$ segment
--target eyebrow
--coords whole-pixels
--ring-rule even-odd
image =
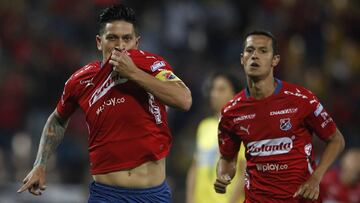
[[[244,48],[248,49],[246,48],[260,49],[268,49],[268,47],[266,46],[254,47],[256,46],[251,45]]]

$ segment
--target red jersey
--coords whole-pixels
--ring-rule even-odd
[[[308,90],[302,87],[276,80],[277,84],[275,92],[269,97],[259,100],[252,98],[247,88],[238,94],[223,107],[219,127],[219,146],[222,156],[229,158],[235,157],[239,149],[241,141],[243,142],[246,149],[246,155],[247,163],[245,191],[247,202],[283,202],[302,202],[301,200],[292,198],[293,194],[296,192],[300,185],[306,181],[315,168],[314,156],[312,148],[312,132],[316,133],[321,139],[325,140],[336,131],[336,125],[315,96]]]
[[[117,72],[113,71],[112,65],[107,62],[101,66],[101,62],[97,61],[89,64],[76,71],[68,80],[65,84],[63,94],[57,105],[57,110],[61,117],[68,118],[79,106],[86,115],[86,120],[89,132],[88,147],[90,159],[91,174],[100,174],[135,167],[145,162],[152,160],[158,160],[164,157],[168,154],[171,143],[171,135],[168,127],[166,110],[164,105],[157,99],[134,82],[120,76]],[[164,72],[168,73],[172,71],[171,67],[165,60],[158,56],[144,51],[136,50],[129,50],[128,54],[137,66],[137,67],[150,74],[155,76]]]

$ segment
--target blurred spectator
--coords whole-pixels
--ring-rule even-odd
[[[340,167],[334,167],[326,173],[321,184],[322,196],[324,203],[356,203],[360,202],[360,161],[359,163],[360,155],[360,148],[354,148],[346,151],[346,152],[341,159]]]

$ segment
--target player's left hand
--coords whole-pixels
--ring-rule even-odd
[[[319,183],[320,185],[321,178],[319,178],[313,174],[306,182],[302,184],[294,194],[293,197],[300,197],[306,199],[314,200],[318,199],[319,195]]]
[[[126,51],[122,51],[117,49],[112,50],[112,54],[109,61],[110,64],[113,65],[113,70],[119,73],[122,77],[127,78],[131,78],[131,76],[139,70],[136,66],[133,61],[128,55]]]

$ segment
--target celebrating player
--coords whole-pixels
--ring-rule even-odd
[[[217,173],[217,179],[214,185],[216,191],[220,193],[226,192],[226,187],[234,176],[236,169],[236,157],[242,141],[246,149],[246,157],[247,161],[245,191],[245,202],[275,202],[279,203],[300,202],[322,202],[319,198],[319,184],[325,172],[344,148],[344,139],[333,120],[313,93],[302,87],[276,79],[273,75],[273,70],[278,64],[280,60],[276,40],[270,32],[264,31],[253,31],[246,35],[241,60],[247,79],[247,87],[226,104],[222,110],[218,138],[221,156],[218,162]],[[316,168],[314,158],[312,140],[313,132],[327,143],[319,164]]]
[[[86,115],[86,121],[89,133],[89,151],[91,171],[94,181],[90,187],[90,193],[89,202],[170,202],[171,192],[165,180],[165,159],[171,145],[171,137],[167,122],[166,105],[186,110],[190,108],[192,102],[191,93],[185,85],[173,72],[169,64],[161,57],[138,49],[140,37],[137,32],[135,13],[132,9],[122,5],[116,5],[103,10],[99,19],[99,33],[96,37],[97,47],[102,53],[102,62],[97,61],[87,64],[74,73],[65,84],[64,90],[56,109],[47,120],[42,135],[36,160],[33,168],[23,181],[24,185],[17,192],[22,192],[26,190],[35,195],[41,195],[41,190],[45,190],[45,172],[48,159],[62,140],[71,116],[79,106]]]

